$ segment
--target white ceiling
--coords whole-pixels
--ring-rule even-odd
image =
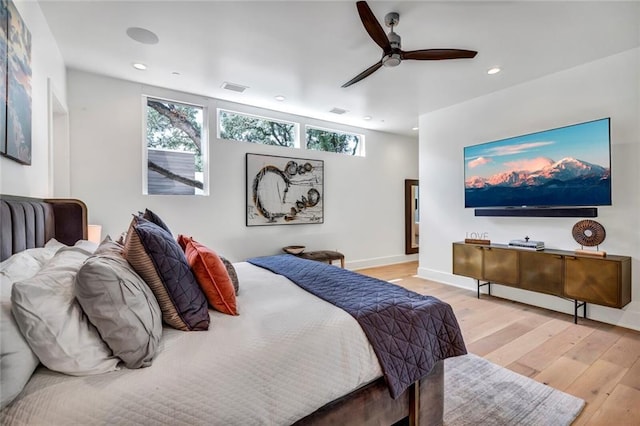
[[[414,137],[419,115],[533,79],[640,46],[640,2],[519,2],[466,2],[368,1],[369,5],[380,22],[389,11],[400,12],[400,22],[395,31],[402,36],[404,50],[435,48],[459,48],[479,51],[475,59],[443,61],[405,61],[396,68],[382,68],[366,79],[346,89],[339,87],[380,59],[381,49],[371,40],[361,24],[354,2],[338,1],[195,1],[62,1],[40,0],[41,7],[68,67],[138,82],[276,110]],[[157,34],[160,41],[155,46],[134,42],[124,33],[128,27],[143,27]],[[250,86],[246,92],[239,94],[220,88],[224,81]],[[504,71],[492,77],[486,74],[487,69],[498,64]],[[339,116],[327,112],[334,107],[346,109],[349,113]],[[130,65],[143,61],[149,68],[139,72]],[[273,99],[278,94],[288,98],[282,103]],[[367,115],[374,117],[369,122],[362,119]]]

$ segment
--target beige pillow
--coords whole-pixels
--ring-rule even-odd
[[[14,283],[11,298],[13,315],[22,333],[31,348],[45,366],[52,370],[76,376],[98,374],[116,370],[119,359],[113,356],[110,349],[102,339],[94,326],[88,321],[75,297],[74,288],[76,274],[90,253],[78,248],[61,248],[56,254],[34,277]]]

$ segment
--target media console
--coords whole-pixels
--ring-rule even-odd
[[[538,251],[516,248],[497,244],[485,245],[456,242],[453,245],[453,274],[476,278],[478,297],[482,286],[487,286],[490,294],[492,283],[548,294],[572,300],[574,304],[574,322],[577,323],[578,309],[583,307],[583,318],[587,317],[586,304],[589,303],[621,309],[631,301],[631,257],[626,256],[608,255],[604,257],[591,256],[567,251],[547,249]]]

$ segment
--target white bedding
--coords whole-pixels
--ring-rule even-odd
[[[126,369],[97,376],[72,377],[39,368],[16,400],[0,414],[2,424],[55,425],[88,424],[288,425],[335,399],[352,391],[382,375],[377,359],[360,326],[349,314],[299,288],[285,278],[247,263],[236,263],[241,291],[238,296],[239,316],[229,316],[210,310],[211,326],[209,331],[186,332],[165,328],[159,352],[151,367],[137,370]]]

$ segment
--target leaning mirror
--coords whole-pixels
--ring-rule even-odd
[[[419,253],[419,181],[414,179],[405,179],[405,253],[410,254]]]

